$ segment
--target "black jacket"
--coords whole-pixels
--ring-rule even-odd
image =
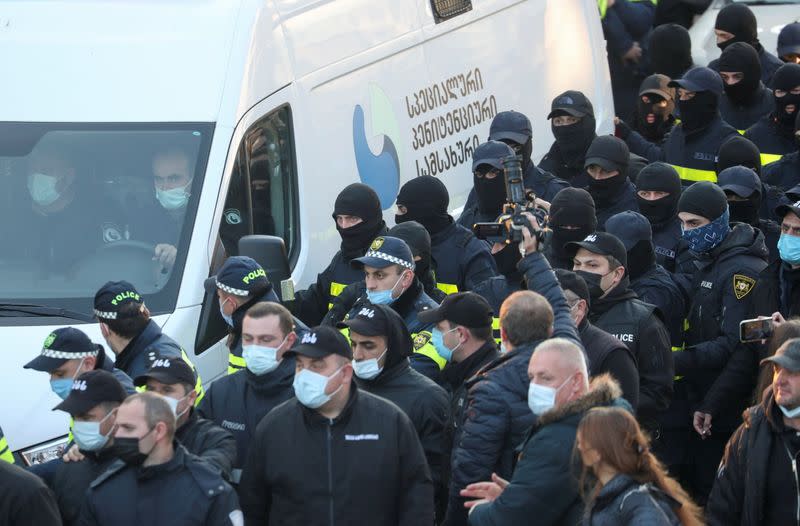
[[[605,231],[605,222],[612,216],[621,212],[628,211],[639,212],[639,207],[636,198],[636,189],[630,180],[628,180],[615,198],[609,202],[596,201],[597,231]]]
[[[176,443],[174,457],[167,463],[146,467],[128,467],[121,463],[116,464],[90,484],[78,523],[82,526],[101,525],[129,526],[186,524],[214,526],[235,525],[233,518],[239,514],[238,500],[234,491],[215,470]]]
[[[764,117],[772,113],[775,109],[774,98],[771,90],[760,84],[758,90],[750,104],[744,106],[735,104],[725,93],[719,99],[719,109],[722,119],[742,133]]]
[[[279,406],[265,417],[257,428],[240,487],[246,525],[340,525],[353,524],[418,526],[432,524],[434,519],[433,487],[424,454],[411,421],[397,406],[383,399],[361,391],[351,382],[351,396],[343,412],[332,421],[292,399]]]
[[[15,465],[4,461],[0,461],[0,516],[5,524],[16,526],[60,526],[62,523],[55,497],[53,493],[39,477]]]
[[[489,480],[492,471],[505,478],[509,477],[513,470],[515,451],[534,419],[527,402],[529,383],[527,365],[533,350],[541,341],[533,341],[515,348],[487,365],[465,385],[468,390],[466,416],[452,454],[452,467],[449,504],[445,523],[451,526],[466,523],[466,511],[463,506],[464,500],[458,492],[470,483]],[[581,344],[562,291],[555,276],[543,255],[538,252],[528,255],[520,261],[519,268],[525,275],[529,289],[537,292],[547,299],[554,313],[553,337],[564,337]]]
[[[676,268],[676,260],[682,233],[680,220],[676,216],[662,223],[651,224],[653,237],[652,238],[656,258],[656,262],[670,272],[674,272]]]
[[[779,310],[786,320],[787,319],[800,315],[800,269],[792,269],[790,264],[781,261],[778,273],[779,299]]]
[[[628,280],[626,276],[606,297],[593,301],[590,308],[589,319],[594,325],[616,337],[628,346],[636,358],[639,372],[640,389],[637,415],[643,425],[649,429],[653,429],[658,415],[668,407],[672,395],[674,368],[669,335],[663,323],[661,312],[653,305],[641,301],[628,286]]]
[[[615,337],[591,324],[585,317],[578,326],[580,337],[587,355],[588,371],[592,378],[606,373],[616,380],[622,391],[622,395],[635,411],[638,406],[640,385],[636,359],[628,347]]]
[[[771,88],[771,82],[775,72],[784,64],[782,60],[770,53],[762,46],[760,42],[756,42],[753,46],[757,50],[761,66],[761,80],[764,85]],[[719,58],[718,58],[711,61],[708,65],[709,68],[715,71],[719,71]]]
[[[787,129],[779,125],[773,115],[765,115],[745,131],[744,136],[756,145],[761,153],[761,161],[762,167],[778,160],[784,155],[791,153],[797,150],[797,145],[794,138],[793,127]]]
[[[631,288],[642,301],[657,306],[664,317],[664,323],[669,333],[672,347],[680,347],[683,342],[683,323],[686,313],[686,308],[682,292],[669,273],[661,266],[657,264],[631,282]]]
[[[198,414],[211,420],[232,434],[236,443],[236,456],[233,465],[233,480],[238,481],[245,463],[250,444],[258,424],[264,416],[277,406],[294,396],[293,383],[295,368],[295,360],[291,357],[285,357],[274,371],[258,377],[247,369],[217,379],[210,385],[206,395],[198,407]]]
[[[211,466],[219,471],[226,480],[230,479],[233,466],[236,459],[236,441],[230,433],[211,420],[199,417],[194,410],[190,409],[191,413],[186,422],[176,430],[175,438],[192,454],[207,462]]]
[[[470,228],[454,223],[443,230],[431,235],[431,249],[432,257],[436,264],[435,276],[438,287],[448,294],[472,289],[475,285],[497,274],[497,266],[492,256],[487,243],[476,238]]]
[[[584,166],[585,157],[585,153],[578,158],[570,159],[566,159],[559,146],[557,141],[554,141],[551,146],[547,154],[543,157],[538,165],[539,169],[553,174],[558,178],[568,182],[571,186],[580,187],[585,187],[588,182]],[[591,141],[590,139],[586,144],[587,151]]]
[[[786,192],[800,183],[800,152],[796,150],[786,154],[779,160],[762,168],[762,178],[765,184],[778,187]]]
[[[64,462],[60,463],[50,484],[57,500],[64,526],[72,526],[78,524],[79,516],[85,495],[91,483],[100,475],[116,462],[122,463],[117,458],[112,449],[107,447],[97,451],[81,451],[85,458],[78,462]]]
[[[625,525],[680,526],[681,523],[674,511],[681,505],[677,501],[656,487],[651,484],[641,484],[627,475],[619,474],[610,481],[600,490],[584,520],[585,526],[614,526]]]

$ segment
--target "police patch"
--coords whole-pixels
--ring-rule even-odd
[[[102,234],[104,243],[111,243],[119,241],[123,239],[123,235],[119,226],[113,223],[104,223],[102,226]]]
[[[223,215],[224,215],[227,224],[233,225],[237,225],[242,223],[241,213],[238,209],[233,208],[225,210]]]
[[[379,250],[382,246],[384,242],[384,238],[382,237],[377,237],[372,243],[370,247],[370,250],[375,251]]]
[[[415,351],[419,350],[423,347],[429,342],[431,338],[431,334],[427,332],[421,332],[414,337],[413,343],[413,347]]]
[[[50,333],[44,342],[43,347],[45,348],[49,348],[52,344],[56,338],[56,334],[54,333]]]
[[[754,279],[744,275],[736,274],[733,277],[733,288],[735,296],[739,300],[743,299],[754,287],[756,283]]]

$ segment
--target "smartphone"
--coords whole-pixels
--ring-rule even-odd
[[[743,343],[758,342],[762,340],[767,339],[772,335],[773,329],[773,324],[771,319],[768,318],[764,319],[756,319],[742,320],[739,327],[740,337],[740,341]]]

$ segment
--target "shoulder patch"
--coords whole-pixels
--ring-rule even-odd
[[[756,285],[756,281],[751,277],[739,274],[735,274],[733,277],[733,288],[735,296],[739,300],[743,299],[754,287]]]
[[[431,334],[428,332],[420,332],[414,337],[413,342],[413,347],[415,351],[419,350],[423,347],[429,342],[431,338]]]

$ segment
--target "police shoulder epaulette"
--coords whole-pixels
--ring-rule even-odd
[[[187,453],[186,466],[188,470],[204,495],[209,498],[215,497],[230,488],[217,471],[199,458]]]
[[[90,487],[94,488],[100,485],[117,474],[123,471],[127,466],[122,460],[118,459],[108,466],[108,468],[91,483]]]

